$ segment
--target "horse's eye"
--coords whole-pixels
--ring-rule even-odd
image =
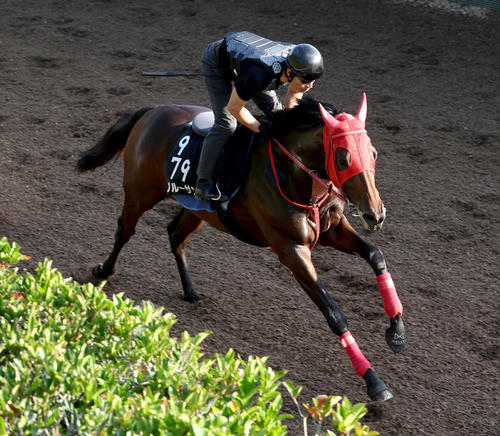
[[[339,171],[343,171],[349,168],[349,167],[351,163],[351,155],[349,151],[345,148],[340,147],[335,150],[335,154],[336,164]]]

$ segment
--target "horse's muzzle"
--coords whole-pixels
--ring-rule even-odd
[[[360,218],[363,226],[365,230],[372,232],[381,229],[383,225],[386,214],[386,210],[383,206],[380,212],[376,212],[372,210],[366,211],[360,214]]]

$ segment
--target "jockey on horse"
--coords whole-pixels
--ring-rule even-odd
[[[238,232],[221,217],[222,204],[214,210],[184,205],[178,197],[179,189],[170,189],[175,173],[182,173],[182,181],[189,179],[187,193],[196,192],[196,159],[186,154],[201,144],[201,136],[186,134],[194,129],[196,117],[209,110],[201,106],[168,104],[140,109],[123,115],[105,134],[95,146],[81,154],[77,166],[79,171],[94,170],[121,154],[124,160],[123,187],[125,196],[112,251],[104,262],[93,268],[94,276],[104,280],[113,273],[121,250],[133,234],[140,217],[163,199],[173,197],[183,206],[168,226],[171,249],[177,263],[185,299],[192,302],[200,300],[189,274],[185,251],[187,240],[205,223],[259,247],[270,246],[282,264],[290,270],[299,284],[321,311],[333,333],[338,336],[357,374],[365,380],[368,395],[372,400],[387,401],[393,395],[377,376],[351,333],[345,316],[320,279],[312,261],[311,252],[316,244],[357,255],[366,260],[373,270],[390,324],[386,331],[386,341],[394,353],[403,352],[406,342],[406,334],[402,317],[403,309],[383,254],[376,246],[360,237],[343,213],[348,200],[354,205],[365,230],[372,232],[382,228],[386,213],[375,183],[375,151],[366,130],[367,103],[365,94],[355,116],[337,111],[334,107],[301,97],[323,72],[322,57],[315,48],[309,45],[285,46],[245,32],[226,35],[225,40],[212,43],[203,59],[214,60],[204,70],[215,111],[216,133],[205,149],[205,170],[198,170],[198,197],[212,199],[213,179],[204,182],[202,176],[210,175],[219,151],[225,144],[227,129],[221,128],[220,119],[228,121],[231,128],[240,116],[250,126],[231,138],[230,150],[239,153],[238,147],[249,139],[248,165],[244,175],[244,183],[232,192],[233,197],[227,207]],[[272,111],[281,107],[272,89],[245,95],[246,86],[259,79],[250,74],[243,80],[245,68],[269,72],[275,83],[290,83],[286,103],[292,109]],[[256,121],[244,106],[251,97],[261,103],[261,109],[272,114],[273,125]],[[166,171],[166,164],[175,163],[174,170]],[[218,62],[231,68],[218,70]],[[269,47],[267,51],[258,51],[261,45]],[[222,194],[214,195],[214,200],[222,200]],[[235,117],[229,112],[235,108]]]
[[[271,41],[246,31],[227,33],[223,39],[210,43],[202,56],[202,67],[215,118],[214,124],[204,141],[202,152],[197,172],[198,178],[195,193],[196,199],[215,200],[227,200],[216,187],[214,172],[217,159],[227,141],[236,129],[238,122],[252,131],[271,137],[271,125],[267,122],[259,122],[245,106],[251,98],[259,108],[267,115],[284,108],[291,108],[296,105],[303,95],[313,87],[314,81],[322,75],[324,70],[322,54],[310,44],[292,44]],[[285,84],[289,84],[284,104],[279,101],[275,90]]]

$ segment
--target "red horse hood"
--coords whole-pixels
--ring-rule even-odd
[[[341,190],[345,181],[358,174],[364,171],[375,171],[375,162],[370,148],[371,142],[365,129],[365,124],[367,109],[366,95],[364,93],[356,117],[346,113],[342,113],[334,117],[329,113],[319,104],[322,117],[325,123],[323,134],[323,139],[326,157],[326,168],[330,178],[337,188]],[[335,157],[335,150],[338,148],[344,148],[349,151],[351,158],[351,162],[348,168],[342,171],[337,168]]]

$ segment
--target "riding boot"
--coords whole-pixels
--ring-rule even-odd
[[[224,202],[228,200],[227,196],[223,195],[217,187],[213,180],[200,178],[197,182],[195,190],[195,198],[215,201],[219,201]]]

